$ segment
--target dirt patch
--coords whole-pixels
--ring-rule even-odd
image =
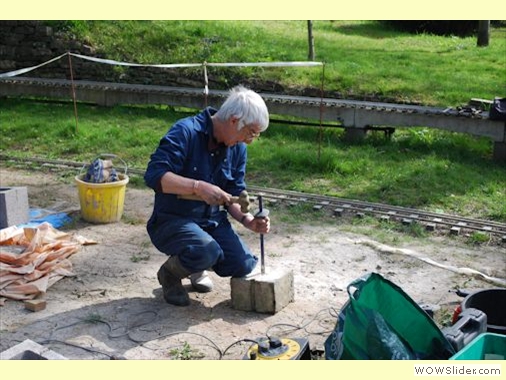
[[[98,241],[96,245],[84,246],[70,258],[75,276],[64,278],[49,288],[46,295],[47,305],[45,310],[32,312],[25,309],[22,302],[9,300],[1,308],[0,352],[27,339],[43,344],[64,356],[73,359],[107,359],[112,356],[130,359],[216,359],[225,351],[224,359],[241,359],[252,343],[245,340],[272,335],[283,337],[308,339],[311,351],[322,351],[324,342],[335,325],[339,311],[348,298],[346,287],[352,281],[369,272],[377,272],[397,284],[417,302],[440,306],[439,321],[450,318],[449,314],[462,299],[451,291],[457,288],[478,289],[498,286],[480,277],[463,274],[433,265],[401,252],[389,253],[359,241],[372,237],[350,232],[349,226],[314,223],[286,223],[271,211],[272,231],[265,239],[266,268],[294,270],[295,301],[274,315],[233,310],[230,300],[230,280],[211,273],[216,288],[212,293],[200,294],[189,290],[192,301],[190,307],[176,307],[164,303],[156,276],[157,269],[167,258],[151,245],[144,226],[152,207],[152,192],[127,186],[124,215],[121,222],[103,225],[89,224],[76,217],[74,222],[62,229]],[[471,268],[489,276],[506,279],[505,246],[469,246],[455,239],[434,238],[417,240],[409,239],[397,246],[446,266]],[[24,186],[28,188],[30,207],[64,209],[71,215],[79,215],[79,200],[72,176],[63,177],[57,173],[0,168],[0,187]],[[259,254],[259,238],[236,224],[246,242]]]

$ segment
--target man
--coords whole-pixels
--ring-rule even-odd
[[[156,150],[152,155],[144,177],[146,184],[155,191],[155,198],[153,212],[147,224],[147,230],[154,246],[169,257],[157,273],[158,281],[162,285],[164,300],[170,304],[181,306],[190,305],[189,296],[181,280],[189,276],[192,286],[199,292],[211,291],[213,285],[205,270],[211,268],[217,275],[223,277],[241,277],[250,273],[256,266],[258,258],[253,255],[233,229],[228,219],[227,213],[247,228],[257,233],[268,233],[270,228],[269,218],[255,218],[251,213],[243,213],[239,204],[231,202],[231,196],[237,196],[246,188],[245,175],[247,156],[246,146],[267,129],[269,120],[268,110],[260,95],[242,86],[237,86],[230,91],[229,95],[218,111],[210,106],[197,115],[180,120],[174,124],[161,140]]]

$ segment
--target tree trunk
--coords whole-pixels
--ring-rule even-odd
[[[477,46],[480,47],[485,47],[489,45],[490,25],[490,20],[479,20]]]
[[[310,19],[307,23],[308,27],[308,41],[309,47],[308,60],[310,61],[314,61],[315,59],[314,39],[313,34],[313,23]]]

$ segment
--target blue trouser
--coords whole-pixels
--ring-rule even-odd
[[[170,256],[177,255],[183,267],[192,273],[212,268],[216,274],[222,277],[241,277],[247,275],[255,268],[258,258],[254,256],[233,229],[227,217],[226,212],[221,212],[211,220],[197,222],[193,219],[179,217],[169,218],[162,222],[158,222],[152,225],[148,225],[148,232],[155,247],[162,252]]]

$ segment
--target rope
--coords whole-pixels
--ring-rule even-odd
[[[323,66],[322,62],[309,61],[307,62],[300,61],[274,62],[255,62],[227,63],[210,63],[206,62],[200,63],[163,64],[142,64],[99,58],[68,52],[38,65],[8,72],[0,73],[0,78],[14,77],[34,70],[59,59],[67,55],[76,57],[82,59],[104,64],[123,66],[138,67],[172,68],[204,67],[204,70],[207,66],[218,67],[300,67]],[[207,84],[207,77],[206,79],[206,86]]]

